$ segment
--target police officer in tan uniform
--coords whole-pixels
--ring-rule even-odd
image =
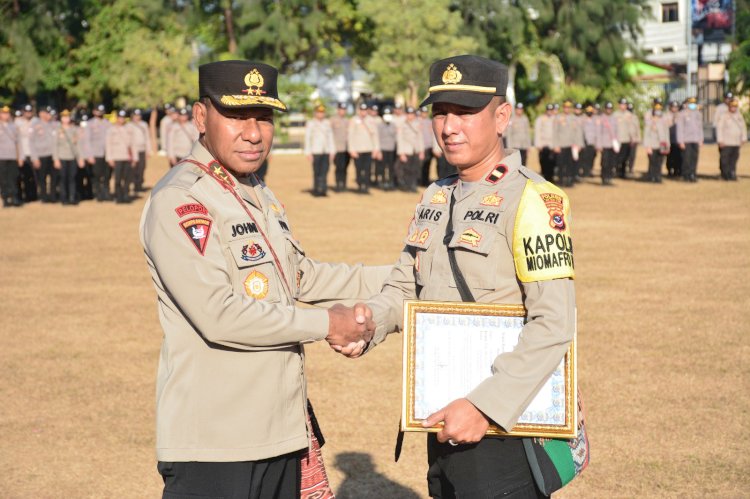
[[[397,169],[400,173],[399,178],[399,184],[402,190],[409,192],[416,192],[418,179],[420,174],[420,167],[424,158],[424,136],[420,119],[416,115],[416,110],[412,107],[406,107],[406,119],[402,125],[397,129],[396,150],[398,161]]]
[[[173,166],[189,154],[193,143],[198,137],[198,132],[194,124],[190,119],[190,111],[186,108],[179,108],[177,120],[170,124],[168,133],[167,146],[167,154],[171,166]]]
[[[613,103],[608,101],[604,107],[604,114],[599,116],[599,124],[596,135],[597,141],[596,149],[600,154],[600,162],[602,185],[608,186],[612,185],[621,145],[618,139],[618,123],[613,114]]]
[[[98,202],[107,201],[112,199],[109,185],[111,177],[111,169],[105,159],[106,138],[108,129],[112,126],[111,122],[103,118],[105,110],[105,106],[100,104],[93,109],[93,118],[89,119],[85,128],[86,134],[86,142],[88,146],[90,156],[87,161],[91,167],[91,174],[93,181],[93,191]]]
[[[32,165],[30,140],[31,130],[34,122],[33,107],[29,104],[25,104],[22,109],[21,115],[16,117],[14,121],[17,130],[20,135],[21,152],[24,163],[19,173],[18,183],[19,185],[19,194],[23,202],[30,202],[38,200],[37,183],[37,176],[38,174]]]
[[[682,150],[677,142],[676,123],[680,110],[680,104],[676,101],[671,101],[669,105],[669,112],[664,116],[669,125],[670,137],[670,151],[666,161],[668,178],[677,178],[681,176],[682,154]]]
[[[18,180],[19,170],[23,165],[23,159],[21,154],[20,134],[15,126],[11,121],[10,108],[7,106],[0,106],[0,192],[3,202],[3,207],[21,206],[22,202],[19,196],[17,178]]]
[[[747,140],[747,127],[742,114],[738,111],[739,101],[733,98],[728,105],[728,110],[721,115],[717,122],[717,140],[720,150],[720,162],[721,178],[724,180],[737,181],[736,166],[739,157],[739,152],[740,148]]]
[[[147,123],[143,121],[143,114],[141,109],[135,108],[131,114],[131,119],[126,125],[132,137],[133,147],[136,163],[133,173],[133,187],[135,192],[143,192],[144,175],[147,157],[151,155],[151,142],[149,128]]]
[[[43,203],[57,202],[58,198],[59,171],[54,168],[52,156],[54,145],[54,139],[59,123],[52,119],[52,108],[48,106],[39,111],[39,119],[33,123],[29,140],[32,163],[37,172],[39,196]]]
[[[389,268],[320,263],[306,256],[280,201],[254,174],[269,154],[274,135],[274,110],[285,112],[286,106],[278,99],[276,69],[264,64],[245,61],[220,61],[199,67],[199,101],[194,104],[195,123],[201,135],[187,158],[173,167],[154,187],[142,214],[140,236],[158,297],[159,315],[164,334],[157,380],[157,466],[165,482],[164,497],[240,497],[254,499],[299,498],[300,455],[312,445],[315,429],[309,426],[304,363],[304,344],[324,340],[339,347],[370,339],[374,326],[367,316],[355,317],[353,310],[337,305],[329,309],[295,307],[297,301],[321,304],[368,297],[379,291]],[[312,461],[320,454],[309,452]]]
[[[596,156],[596,149],[597,137],[599,126],[599,117],[593,105],[589,104],[584,109],[585,113],[579,118],[584,141],[584,145],[580,153],[578,176],[582,177],[593,177],[593,168]]]
[[[580,150],[583,144],[583,134],[578,117],[573,114],[573,102],[567,99],[563,104],[563,113],[556,116],[554,120],[552,145],[556,156],[557,173],[559,178],[560,185],[569,187],[573,186],[575,177],[577,176],[576,167],[576,162]]]
[[[366,103],[361,103],[358,109],[357,115],[349,120],[347,140],[347,145],[349,154],[354,160],[356,171],[356,179],[358,186],[358,192],[365,194],[369,192],[370,172],[373,159],[380,159],[380,149],[378,132],[376,122],[368,116],[368,107]]]
[[[60,114],[60,126],[55,133],[53,155],[54,168],[60,172],[60,197],[63,205],[74,205],[79,203],[77,189],[77,176],[79,169],[84,167],[85,161],[78,145],[80,135],[77,127],[71,120],[71,112],[65,108]]]
[[[649,159],[649,163],[647,177],[647,181],[657,183],[662,183],[662,178],[661,171],[665,156],[669,154],[669,128],[667,120],[663,117],[663,109],[661,103],[654,103],[649,119],[644,121],[643,144]]]
[[[433,130],[449,162],[458,168],[458,174],[438,181],[428,187],[416,209],[402,253],[381,294],[368,301],[377,327],[373,344],[383,341],[387,333],[403,327],[403,300],[412,299],[458,302],[463,300],[454,282],[449,253],[454,252],[456,263],[477,303],[523,304],[528,312],[521,341],[513,351],[497,357],[485,370],[494,373],[468,394],[427,418],[425,427],[444,423],[442,430],[427,437],[429,495],[436,497],[539,497],[520,438],[483,438],[491,421],[509,431],[564,356],[575,333],[575,303],[569,203],[565,193],[522,165],[518,151],[504,151],[501,138],[511,117],[512,108],[505,100],[508,75],[506,66],[477,56],[465,55],[437,61],[430,69],[429,96],[424,104],[432,104]],[[560,242],[547,245],[534,242],[552,239]]]
[[[616,163],[616,174],[621,178],[626,178],[627,174],[627,167],[632,146],[636,142],[635,127],[633,122],[635,115],[628,110],[628,102],[626,98],[619,99],[619,109],[611,114],[617,123],[617,139],[620,145]]]
[[[686,107],[679,112],[676,121],[676,136],[678,145],[682,152],[682,177],[684,181],[691,182],[697,182],[696,172],[700,149],[703,144],[704,136],[702,117],[695,97],[690,97],[685,101]]]
[[[127,112],[123,109],[117,111],[116,123],[108,129],[105,142],[105,160],[114,173],[114,182],[115,202],[119,204],[130,202],[129,187],[132,173],[136,163],[133,144],[133,138],[125,123],[127,116]]]
[[[541,172],[545,179],[551,181],[554,179],[555,167],[555,154],[553,148],[555,108],[553,104],[547,104],[545,114],[538,116],[535,121],[534,130],[534,146],[537,150],[539,155],[539,160],[541,168]]]
[[[531,148],[531,139],[530,124],[522,102],[516,103],[514,114],[504,135],[507,147],[513,149],[518,149],[521,155],[522,164],[526,164],[528,148]]]
[[[350,160],[347,145],[348,128],[349,120],[347,116],[347,104],[342,102],[337,104],[336,115],[330,118],[330,122],[333,133],[336,151],[333,161],[335,169],[335,186],[334,190],[337,192],[343,192],[346,187],[346,180],[348,165]]]
[[[333,132],[330,124],[326,116],[326,110],[324,105],[318,105],[315,110],[313,119],[307,121],[305,128],[305,132],[304,153],[312,164],[313,170],[313,184],[312,195],[316,197],[327,196],[327,178],[330,162],[334,158],[336,147],[334,141]]]

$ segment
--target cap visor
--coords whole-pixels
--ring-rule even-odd
[[[221,98],[217,98],[213,96],[209,96],[212,102],[216,107],[227,110],[259,108],[264,108],[273,109],[282,112],[287,112],[287,108],[280,100],[271,98],[259,98],[253,102],[242,103],[239,99],[232,98],[234,96],[223,96],[226,97],[231,97],[226,102],[233,102],[230,104],[224,103]],[[240,96],[244,98],[246,96]]]
[[[491,94],[460,91],[442,91],[430,94],[419,106],[420,107],[436,103],[449,103],[472,108],[477,108],[486,106],[495,96]]]

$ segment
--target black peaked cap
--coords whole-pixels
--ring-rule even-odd
[[[277,84],[278,72],[276,68],[263,63],[240,60],[230,60],[204,64],[199,67],[199,98],[209,97],[214,105],[223,109],[241,109],[259,107],[286,111],[288,107],[279,100]]]
[[[451,103],[463,106],[476,108],[486,106],[494,96],[505,96],[508,83],[508,70],[506,66],[498,62],[474,55],[461,55],[440,60],[432,64],[430,70],[429,95],[419,106],[442,102]]]

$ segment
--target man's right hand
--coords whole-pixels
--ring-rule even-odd
[[[365,343],[371,341],[375,328],[375,324],[373,320],[371,311],[366,307],[358,306],[354,308],[350,308],[337,304],[332,307],[328,310],[329,316],[329,331],[326,340],[331,346],[346,347],[353,343],[357,343],[362,339]]]

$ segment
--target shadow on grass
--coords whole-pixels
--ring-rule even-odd
[[[411,489],[395,482],[377,472],[369,454],[357,452],[347,452],[336,455],[335,466],[344,473],[345,477],[335,494],[338,499],[356,499],[388,497],[394,499],[420,499],[419,495]]]

